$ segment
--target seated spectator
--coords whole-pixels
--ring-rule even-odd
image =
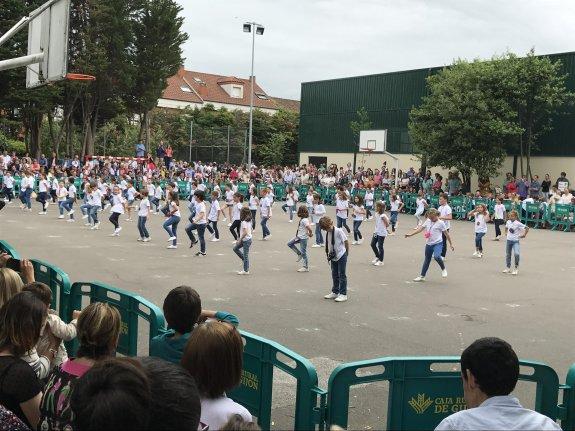
[[[105,303],[92,303],[80,313],[77,324],[77,336],[79,343],[76,359],[68,360],[53,370],[49,376],[45,388],[40,407],[41,416],[39,428],[43,431],[73,429],[74,416],[69,406],[71,393],[76,379],[82,376],[95,364],[110,357],[116,349],[119,338],[121,318],[117,309]]]
[[[94,366],[75,382],[69,405],[74,413],[74,429],[80,431],[118,430],[127,431],[139,431],[148,429],[148,425],[151,415],[150,407],[151,403],[151,395],[149,381],[140,363],[133,359],[124,358],[105,360]],[[180,395],[173,394],[175,399]]]
[[[253,422],[249,422],[245,421],[241,415],[235,414],[230,417],[228,422],[221,428],[221,431],[259,431],[260,429],[257,424]]]
[[[511,346],[506,342],[497,338],[484,338],[477,340],[464,350],[461,356],[461,367],[464,395],[468,410],[460,411],[444,419],[435,430],[561,430],[558,424],[551,419],[539,413],[522,407],[517,398],[510,396],[517,383],[519,375],[519,361]]]
[[[73,320],[68,324],[62,321],[55,310],[49,308],[52,301],[52,291],[46,284],[39,282],[33,282],[24,286],[23,291],[30,291],[42,301],[46,306],[48,310],[47,319],[45,324],[42,329],[41,336],[38,345],[22,359],[29,363],[35,370],[40,379],[46,378],[53,367],[60,365],[68,359],[67,352],[63,342],[70,341],[76,337],[77,331],[77,318],[81,312],[73,310]],[[52,342],[54,337],[61,340],[56,347],[52,350]],[[47,355],[52,354],[52,359]],[[55,350],[56,354],[50,351]]]
[[[42,394],[42,386],[36,375],[30,366],[19,358],[35,346],[39,339],[40,331],[45,319],[47,311],[45,305],[30,292],[19,292],[0,308],[0,404],[12,412],[29,427],[35,429],[39,416],[39,407]]]
[[[226,391],[232,390],[240,384],[241,380],[243,352],[243,344],[239,332],[231,325],[226,323],[210,321],[197,326],[192,333],[186,346],[182,360],[182,366],[189,371],[196,381],[201,396],[201,422],[209,426],[209,430],[220,430],[228,421],[232,415],[239,414],[248,422],[252,422],[252,417],[247,409],[226,396]]]
[[[150,420],[148,426],[149,431],[168,431],[180,429],[185,430],[197,430],[200,423],[201,408],[200,397],[195,381],[189,373],[178,364],[171,363],[158,358],[144,357],[139,360],[149,380],[151,391],[153,395],[149,409],[150,413]]]
[[[150,344],[150,356],[158,357],[173,363],[180,363],[186,344],[196,324],[212,319],[229,323],[236,327],[239,323],[237,317],[231,314],[224,312],[216,312],[208,310],[202,310],[201,301],[199,294],[189,286],[180,286],[171,290],[166,297],[163,304],[163,309],[169,330],[165,333],[153,338]]]

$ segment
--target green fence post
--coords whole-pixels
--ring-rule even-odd
[[[568,431],[575,429],[575,364],[573,364],[568,371],[565,385],[562,386],[563,392],[563,401],[561,407],[561,425],[563,430]]]
[[[20,259],[20,256],[18,252],[8,243],[6,241],[0,240],[0,251],[9,254],[12,258],[16,259]]]
[[[58,267],[37,259],[32,259],[31,262],[34,269],[34,276],[36,281],[44,283],[49,286],[52,292],[52,299],[51,308],[58,311],[59,315],[64,319],[68,318],[68,312],[69,298],[71,286],[70,280],[68,274]]]

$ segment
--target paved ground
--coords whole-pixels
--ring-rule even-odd
[[[330,372],[341,362],[388,356],[457,355],[477,337],[498,336],[510,341],[521,358],[543,361],[555,368],[563,379],[569,365],[575,361],[573,334],[575,258],[573,234],[533,230],[522,244],[522,264],[519,276],[503,275],[504,244],[485,240],[485,257],[480,260],[473,258],[473,224],[466,222],[453,222],[452,230],[456,251],[447,255],[449,278],[442,279],[437,265],[433,261],[426,284],[410,282],[418,274],[422,260],[424,240],[422,236],[404,239],[402,235],[412,229],[415,218],[405,215],[400,216],[399,234],[386,240],[385,267],[370,266],[372,254],[368,244],[352,247],[348,266],[349,302],[340,304],[322,299],[330,289],[330,273],[322,249],[311,249],[311,273],[298,273],[294,254],[285,245],[296,229],[278,208],[270,224],[273,236],[269,242],[255,241],[252,248],[252,275],[246,278],[235,275],[241,263],[231,250],[229,231],[223,228],[223,242],[208,244],[208,257],[195,258],[185,239],[178,250],[166,250],[167,235],[161,228],[162,217],[156,215],[148,222],[153,242],[138,244],[136,224],[122,221],[122,237],[110,239],[111,225],[105,220],[101,231],[89,231],[80,223],[71,224],[56,219],[54,206],[47,216],[37,216],[38,207],[30,214],[8,206],[0,215],[0,237],[15,246],[22,256],[38,258],[51,262],[65,269],[74,281],[100,280],[142,295],[160,306],[167,291],[180,284],[189,284],[200,292],[205,308],[228,310],[240,316],[242,328],[274,340],[311,359],[316,366],[324,388]],[[382,428],[381,418],[385,416],[384,395],[374,387],[356,390],[352,393],[351,424],[354,428]],[[274,419],[277,425],[288,427],[294,387],[289,378],[279,375],[274,400]],[[369,239],[373,230],[373,222],[364,222],[363,233]],[[486,238],[493,238],[493,225]],[[179,237],[185,237],[183,222]]]

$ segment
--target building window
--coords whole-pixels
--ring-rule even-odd
[[[260,99],[265,100],[269,100],[268,96],[262,93],[255,93],[256,97],[258,97]]]
[[[195,82],[201,84],[203,83],[202,79],[199,78],[199,77],[195,77],[193,78]]]
[[[183,92],[190,93],[192,92],[191,88],[187,86],[181,86],[180,88]]]
[[[231,97],[234,98],[243,98],[243,87],[241,86],[232,86],[232,92]]]

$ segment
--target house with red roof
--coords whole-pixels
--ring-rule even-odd
[[[175,76],[169,77],[167,86],[158,102],[158,107],[168,109],[201,108],[209,103],[217,109],[224,108],[230,110],[236,110],[249,111],[250,101],[251,80],[232,76],[226,76],[190,71],[181,67]],[[281,109],[299,112],[300,101],[273,97],[267,94],[258,84],[254,76],[254,107],[271,115]]]

